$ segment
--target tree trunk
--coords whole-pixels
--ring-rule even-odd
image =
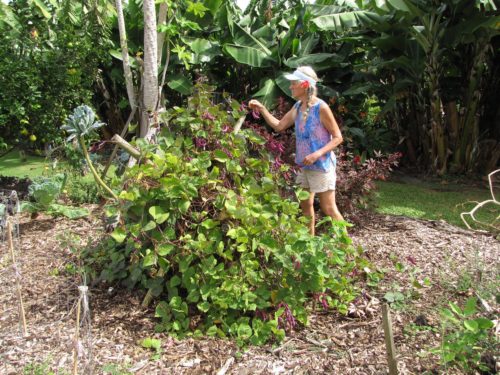
[[[136,96],[136,91],[133,84],[133,78],[130,66],[129,59],[127,41],[125,25],[122,2],[121,0],[116,0],[117,16],[119,31],[121,51],[124,70],[124,74],[129,102],[132,112],[137,105]]]
[[[144,0],[143,6],[144,16],[144,63],[143,80],[144,84],[143,91],[143,103],[140,128],[140,136],[145,137],[148,133],[152,119],[156,118],[155,113],[158,97],[158,74],[157,37],[156,22],[155,5],[154,0]]]
[[[163,51],[163,47],[165,39],[165,32],[158,32],[157,39],[157,51],[158,58],[157,62],[159,66],[160,66],[162,59]],[[168,3],[164,2],[160,4],[157,25],[160,26],[165,24],[166,22],[167,15],[168,11]]]
[[[430,100],[430,105],[431,115],[430,113],[431,129],[432,155],[434,171],[439,175],[446,173],[447,167],[447,147],[441,110],[442,105],[440,95],[439,86],[438,63],[431,54],[431,60],[428,69]]]

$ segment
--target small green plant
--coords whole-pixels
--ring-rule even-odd
[[[477,298],[469,298],[462,310],[456,303],[450,302],[449,307],[442,310],[442,315],[444,319],[443,326],[443,340],[441,346],[433,351],[440,355],[441,363],[446,366],[454,365],[465,370],[487,370],[487,368],[481,361],[481,355],[489,349],[493,349],[495,344],[495,339],[491,334],[491,330],[494,325],[490,319],[483,317],[473,317],[478,313],[477,308]]]
[[[42,363],[36,362],[32,362],[24,366],[22,374],[25,375],[65,375],[69,372],[59,370],[56,372],[51,370],[50,365],[51,359],[50,357],[41,362]]]
[[[103,366],[102,370],[104,374],[115,375],[132,375],[132,373],[127,369],[131,366],[128,363],[124,364],[114,364],[110,363]]]
[[[401,309],[404,305],[406,298],[404,294],[397,290],[393,291],[390,291],[386,293],[385,292],[384,298],[391,306],[392,308],[397,309]]]
[[[92,203],[98,203],[101,196],[99,190],[94,181],[89,181],[85,179],[79,178],[79,176],[72,176],[68,181],[66,185],[66,196],[73,204]]]
[[[85,105],[81,105],[75,109],[71,115],[67,117],[66,124],[60,128],[64,130],[69,134],[67,141],[70,141],[75,138],[77,139],[89,168],[93,175],[97,184],[101,187],[117,201],[118,197],[102,179],[97,172],[90,158],[85,141],[85,137],[91,134],[95,130],[104,125],[104,123],[97,121],[93,110],[89,107]]]
[[[161,340],[152,338],[144,338],[140,343],[140,344],[143,348],[150,349],[154,351],[154,355],[152,357],[153,360],[157,360],[161,357],[162,351],[161,344]]]
[[[34,213],[43,211],[52,216],[58,216],[62,215],[72,219],[80,218],[88,215],[89,213],[87,209],[74,207],[58,204],[57,200],[65,186],[66,182],[66,174],[57,174],[51,177],[44,177],[42,176],[35,178],[28,188],[29,197],[33,200],[30,202],[23,202],[22,206],[22,210]]]

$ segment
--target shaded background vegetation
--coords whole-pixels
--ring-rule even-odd
[[[302,1],[253,0],[244,12],[231,1],[216,0],[167,2],[166,22],[158,26],[159,35],[164,36],[159,72],[167,68],[161,106],[168,108],[182,103],[192,93],[193,83],[203,75],[221,92],[226,91],[241,101],[257,96],[272,107],[281,95],[291,100],[283,73],[301,65],[312,65],[321,77],[320,95],[329,100],[347,138],[349,150],[363,158],[373,156],[375,151],[402,151],[405,165],[440,174],[478,172],[483,174],[496,168],[500,154],[500,113],[497,87],[500,82],[498,26],[500,19],[494,1],[457,0],[435,1],[388,0],[338,1],[322,0],[310,5]],[[21,0],[0,6],[0,87],[3,94],[0,100],[0,131],[4,147],[17,144],[24,148],[38,150],[61,141],[58,130],[70,110],[83,102],[92,103],[108,126],[102,131],[105,138],[121,131],[130,111],[126,93],[114,3],[103,0],[85,1],[77,4],[68,0]],[[143,51],[142,1],[133,0],[125,4],[125,19],[134,83],[140,88]]]

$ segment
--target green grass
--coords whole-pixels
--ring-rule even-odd
[[[27,177],[31,178],[43,175],[45,171],[45,167],[48,167],[49,165],[45,157],[28,155],[26,161],[22,161],[19,155],[19,150],[14,150],[0,158],[0,175],[5,176],[22,178]]]
[[[477,203],[491,198],[489,190],[475,187],[453,184],[445,185],[435,182],[410,182],[380,181],[376,183],[378,188],[375,194],[375,210],[379,213],[404,216],[423,219],[438,220],[442,219],[451,224],[465,228],[459,213],[470,211]],[[499,205],[490,204],[477,211],[476,218],[491,223],[499,214]]]

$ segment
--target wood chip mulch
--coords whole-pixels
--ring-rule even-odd
[[[500,242],[491,236],[463,230],[441,222],[417,220],[401,217],[385,216],[367,212],[359,225],[352,230],[353,241],[364,248],[366,256],[377,269],[384,271],[384,279],[374,288],[361,286],[362,292],[350,307],[349,316],[319,311],[312,313],[310,325],[291,334],[280,344],[261,347],[238,348],[234,341],[207,338],[178,340],[154,332],[154,310],[141,307],[142,294],[108,286],[93,286],[89,290],[90,324],[81,329],[79,373],[156,374],[386,374],[388,370],[381,317],[381,305],[387,292],[399,290],[406,298],[391,309],[395,342],[399,357],[398,366],[400,374],[439,373],[439,359],[428,351],[441,343],[439,310],[450,301],[463,301],[475,291],[462,285],[465,275],[485,281],[498,277]],[[12,266],[6,241],[0,242],[0,374],[21,374],[32,366],[44,366],[58,374],[68,374],[72,372],[76,313],[80,280],[73,270],[75,255],[68,246],[62,246],[70,234],[77,235],[83,240],[91,239],[102,225],[98,215],[75,221],[60,218],[54,219],[43,215],[34,220],[25,215],[20,218],[20,236],[15,239],[18,267],[26,315],[28,336],[23,338],[19,328],[16,270]],[[162,347],[157,359],[154,351],[143,348],[138,342],[148,337],[161,339]],[[494,300],[488,301],[498,315],[498,308]],[[415,280],[421,287],[411,288]],[[417,329],[424,324],[430,329]],[[399,263],[400,271],[394,265]]]

